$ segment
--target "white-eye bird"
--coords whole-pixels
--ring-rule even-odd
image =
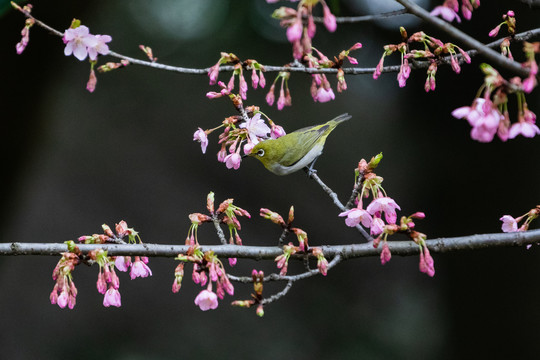
[[[350,119],[350,115],[345,113],[323,124],[302,128],[285,135],[276,139],[271,139],[262,141],[255,145],[248,156],[257,158],[267,169],[277,175],[287,175],[310,165],[308,169],[308,175],[313,172],[312,167],[315,161],[321,154],[327,137],[340,123]]]

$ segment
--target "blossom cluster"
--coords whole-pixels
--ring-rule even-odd
[[[175,293],[179,292],[184,275],[184,263],[189,262],[193,264],[192,278],[193,282],[207,288],[199,293],[195,300],[195,304],[203,311],[218,308],[218,298],[223,299],[225,294],[234,295],[234,288],[227,276],[223,265],[216,255],[211,251],[203,253],[200,248],[197,235],[198,227],[203,223],[216,221],[228,225],[230,234],[229,244],[242,245],[242,241],[238,233],[241,228],[238,216],[244,216],[250,218],[251,216],[247,211],[233,204],[233,199],[226,199],[215,210],[214,199],[214,193],[210,192],[207,197],[207,209],[210,215],[206,215],[201,213],[194,213],[189,215],[191,223],[185,243],[189,248],[186,254],[179,254],[176,259],[182,261],[176,268],[174,273],[175,277],[171,290]],[[236,263],[236,258],[229,258],[229,265],[233,267]],[[214,282],[216,286],[216,293],[211,289]]]
[[[64,32],[63,41],[65,45],[64,54],[67,56],[74,55],[77,59],[81,61],[85,60],[87,56],[92,61],[96,61],[98,54],[105,55],[109,54],[109,48],[107,44],[113,39],[108,35],[96,35],[90,34],[88,26],[81,25],[80,20],[74,19],[72,22],[71,27]]]
[[[426,92],[434,91],[436,86],[436,74],[439,63],[441,63],[446,55],[450,56],[450,61],[453,71],[459,74],[461,70],[460,63],[458,56],[458,51],[465,62],[470,63],[471,61],[470,56],[460,47],[452,43],[444,43],[440,40],[426,34],[422,31],[414,33],[409,38],[405,29],[401,26],[400,30],[402,38],[402,42],[398,44],[391,44],[385,45],[383,54],[373,74],[373,78],[376,79],[381,75],[383,69],[385,57],[397,52],[401,54],[401,61],[400,70],[397,76],[398,83],[400,87],[404,87],[411,72],[411,68],[409,62],[410,59],[418,60],[422,59],[430,62],[427,72],[427,76],[424,88]],[[413,43],[421,44],[424,47],[420,50],[410,48]]]
[[[536,124],[536,114],[529,109],[525,97],[526,89],[519,77],[515,77],[509,80],[505,80],[495,69],[485,63],[480,66],[485,74],[485,79],[482,87],[484,90],[482,97],[478,97],[474,99],[471,106],[465,106],[455,109],[451,114],[458,119],[465,118],[472,127],[471,132],[471,138],[480,142],[488,143],[493,140],[496,134],[502,142],[514,138],[520,135],[530,138],[540,134],[540,130]],[[517,99],[517,122],[511,123],[508,108],[508,95],[513,93]]]
[[[434,277],[434,263],[425,242],[426,235],[415,230],[414,219],[424,219],[425,213],[417,212],[407,217],[403,216],[397,225],[397,210],[402,210],[393,198],[388,196],[382,186],[383,178],[373,172],[382,158],[382,153],[371,159],[369,163],[362,159],[355,170],[356,177],[355,182],[355,191],[354,201],[356,206],[339,214],[340,217],[346,217],[345,222],[347,226],[354,227],[361,225],[370,229],[370,234],[375,237],[373,245],[376,249],[382,241],[382,249],[380,258],[383,265],[391,259],[391,254],[387,236],[399,233],[404,233],[414,241],[419,246],[420,256],[420,271]],[[364,208],[364,199],[371,197],[370,203]]]
[[[477,96],[473,101],[471,106],[465,106],[455,109],[451,114],[457,118],[465,118],[472,127],[471,132],[471,138],[480,142],[491,142],[496,134],[502,142],[520,135],[530,138],[540,134],[540,130],[536,123],[536,114],[529,109],[524,95],[530,93],[537,85],[538,65],[535,58],[535,54],[540,53],[540,42],[530,43],[525,41],[522,46],[526,59],[522,66],[529,69],[529,75],[525,78],[513,77],[508,80],[502,77],[499,72],[488,64],[481,64],[481,68],[485,75],[484,81],[478,93],[483,90],[482,96]],[[514,59],[510,50],[510,39],[515,33],[516,21],[514,12],[510,10],[502,16],[504,21],[490,31],[489,36],[493,37],[499,33],[501,26],[506,25],[510,36],[503,39],[501,46],[501,53],[509,58]],[[511,123],[508,109],[508,97],[511,93],[517,97],[517,122]]]
[[[86,256],[82,253],[72,240],[67,242],[69,252],[65,252],[53,271],[53,279],[56,283],[50,297],[50,302],[63,308],[67,305],[70,309],[74,308],[77,291],[73,281],[72,272],[77,264],[84,262],[96,262],[99,266],[98,279],[96,284],[98,292],[104,295],[103,304],[106,307],[112,306],[121,307],[121,296],[119,291],[120,281],[115,271],[115,267],[120,271],[126,272],[130,270],[130,276],[132,280],[138,277],[147,277],[152,275],[152,271],[148,266],[148,258],[136,256],[133,262],[129,256],[108,256],[107,252],[102,249],[91,250]],[[84,235],[78,238],[79,242],[87,244],[127,243],[123,240],[127,239],[129,243],[142,242],[138,234],[133,228],[129,228],[125,220],[115,225],[116,234],[107,224],[102,224],[103,234]]]
[[[219,93],[209,92],[206,97],[213,98],[230,94],[235,87],[235,79],[238,78],[239,88],[239,94],[243,100],[247,99],[248,84],[244,76],[244,68],[251,68],[251,81],[253,89],[257,89],[258,86],[264,88],[266,84],[266,80],[264,76],[264,66],[260,64],[255,60],[249,59],[243,62],[233,53],[229,53],[221,52],[221,56],[217,63],[210,68],[208,72],[210,83],[210,85],[214,85],[218,80],[221,65],[232,65],[234,69],[230,78],[226,86],[221,82],[222,91]]]
[[[75,267],[79,262],[79,257],[75,254],[69,252],[65,252],[55,267],[52,276],[56,283],[50,295],[51,304],[56,304],[61,308],[67,307],[72,310],[76,303],[77,290],[73,281],[72,274],[71,274]]]
[[[321,248],[308,246],[308,240],[307,233],[300,228],[292,227],[292,223],[294,219],[294,207],[290,207],[287,223],[283,219],[283,217],[276,212],[265,208],[260,208],[260,216],[271,221],[276,224],[281,226],[284,230],[284,236],[292,232],[297,238],[298,242],[298,246],[296,246],[291,242],[283,246],[283,253],[275,258],[275,261],[278,269],[280,269],[280,276],[286,276],[288,269],[288,261],[293,254],[310,254],[316,257],[317,261],[317,267],[320,273],[325,276],[327,275],[328,263]],[[281,242],[284,239],[280,239]]]
[[[333,32],[337,29],[336,17],[331,12],[328,6],[324,0],[316,0],[312,1],[300,1],[296,10],[288,7],[281,7],[275,10],[272,17],[280,20],[280,25],[285,28],[288,41],[293,45],[293,55],[295,59],[302,59],[304,55],[311,53],[312,47],[312,41],[316,32],[316,27],[313,15],[314,6],[320,1],[323,9],[323,21],[324,25],[328,31]],[[268,2],[276,2],[274,1],[267,1]]]
[[[515,218],[510,215],[505,215],[500,218],[500,221],[502,221],[502,232],[518,232],[527,231],[532,221],[540,216],[540,205],[537,205],[536,207],[530,210],[526,213],[516,218]],[[523,221],[522,225],[518,226],[521,221]]]
[[[228,117],[223,120],[222,124],[215,128],[203,130],[201,127],[193,134],[193,140],[200,143],[203,154],[205,153],[209,142],[208,135],[217,130],[223,128],[223,132],[219,135],[219,139],[218,143],[221,144],[221,148],[217,154],[218,161],[224,163],[228,169],[233,169],[237,170],[240,166],[242,159],[241,151],[245,155],[250,153],[252,148],[261,141],[269,139],[276,139],[286,134],[281,126],[277,125],[256,106],[249,106],[244,110],[241,99],[239,95],[230,94],[228,88],[221,82],[219,82],[222,87],[222,93],[212,93],[213,97],[229,96],[237,108],[244,115],[236,115]],[[263,118],[264,117],[268,122],[268,126]]]
[[[233,301],[231,305],[246,308],[248,308],[257,305],[256,314],[260,317],[264,316],[264,310],[263,305],[264,301],[262,296],[264,279],[264,273],[262,270],[258,271],[254,268],[252,271],[252,278],[254,290],[254,293],[251,294],[251,300],[237,300]]]
[[[176,260],[182,261],[175,270],[175,279],[173,283],[172,291],[176,293],[180,290],[182,279],[184,275],[184,263],[189,262],[193,264],[192,279],[194,283],[206,288],[201,291],[193,302],[203,311],[218,308],[218,298],[223,299],[226,291],[229,295],[234,295],[234,288],[226,273],[222,263],[212,251],[202,252],[198,244],[193,244],[189,249],[186,254],[179,254]],[[213,291],[213,282],[216,286],[216,292]]]
[[[461,0],[461,8],[458,1],[459,0],[445,0],[442,5],[435,7],[430,13],[430,15],[435,16],[441,16],[445,20],[449,22],[455,20],[460,24],[461,20],[458,14],[460,7],[462,14],[465,19],[470,20],[472,16],[473,11],[480,6],[480,0]]]

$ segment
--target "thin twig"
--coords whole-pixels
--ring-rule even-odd
[[[324,192],[328,194],[333,201],[333,202],[342,212],[348,210],[341,202],[338,197],[336,193],[331,190],[318,176],[316,173],[312,173],[311,176],[322,188]],[[356,229],[360,232],[367,241],[372,241],[373,239],[362,227],[360,224],[356,225]]]
[[[407,9],[401,9],[394,11],[371,15],[358,16],[346,17],[336,17],[336,23],[355,23],[364,22],[383,19],[403,15],[408,15]],[[324,23],[324,18],[320,17],[313,17],[315,22]]]
[[[147,61],[138,59],[121,54],[111,50],[108,55],[120,59],[129,61],[132,64],[149,67],[156,69],[185,74],[200,75],[207,75],[211,68],[188,68],[163,64],[156,62]],[[284,71],[305,73],[312,74],[337,74],[338,69],[332,68],[310,68],[302,66],[296,66],[283,66],[263,65],[266,72],[279,72]],[[63,33],[49,26],[43,22],[37,19],[29,13],[21,9],[21,11],[25,16],[34,20],[36,25],[42,27],[57,36],[63,37]],[[366,68],[352,67],[342,69],[345,74],[352,75],[373,74],[376,68]],[[516,40],[523,41],[540,34],[540,28],[531,30],[513,36]],[[502,41],[502,39],[486,45],[475,40],[475,44],[483,49],[486,47],[498,47]],[[381,72],[400,72],[400,65],[394,66],[385,66]],[[411,68],[415,69],[426,68],[429,66],[429,62],[418,62]],[[220,71],[234,71],[234,66],[228,65],[220,66]],[[482,51],[473,49],[468,51],[469,55],[474,56]],[[439,26],[452,26],[437,18],[434,19],[442,24]],[[441,59],[443,63],[450,63],[450,56]],[[526,70],[519,68],[518,74],[526,74]],[[497,59],[504,58],[496,52],[492,50],[492,54],[497,54]],[[452,27],[461,34],[468,37],[469,36]],[[350,22],[345,20],[347,18],[341,18],[343,23]],[[506,62],[513,62],[507,59]],[[246,69],[250,70],[249,65]],[[429,16],[430,20],[433,17]]]
[[[219,218],[215,215],[213,215],[212,218],[213,223],[217,233],[219,239],[222,244],[223,245],[227,245],[227,239],[226,239],[223,231],[220,226],[220,222]]]

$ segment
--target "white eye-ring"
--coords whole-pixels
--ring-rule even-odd
[[[264,156],[265,152],[264,149],[260,149],[257,151],[257,155],[261,157]]]

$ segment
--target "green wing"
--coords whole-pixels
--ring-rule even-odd
[[[294,139],[290,139],[290,141],[294,141],[302,145],[302,151],[290,151],[285,153],[280,163],[284,166],[292,166],[307,154],[322,137],[325,137],[329,134],[330,124],[323,124],[304,128],[294,131],[294,133],[298,133],[298,138]],[[286,147],[287,148],[298,149],[297,145],[287,143],[284,145],[291,145]],[[282,139],[289,143],[289,139]]]

